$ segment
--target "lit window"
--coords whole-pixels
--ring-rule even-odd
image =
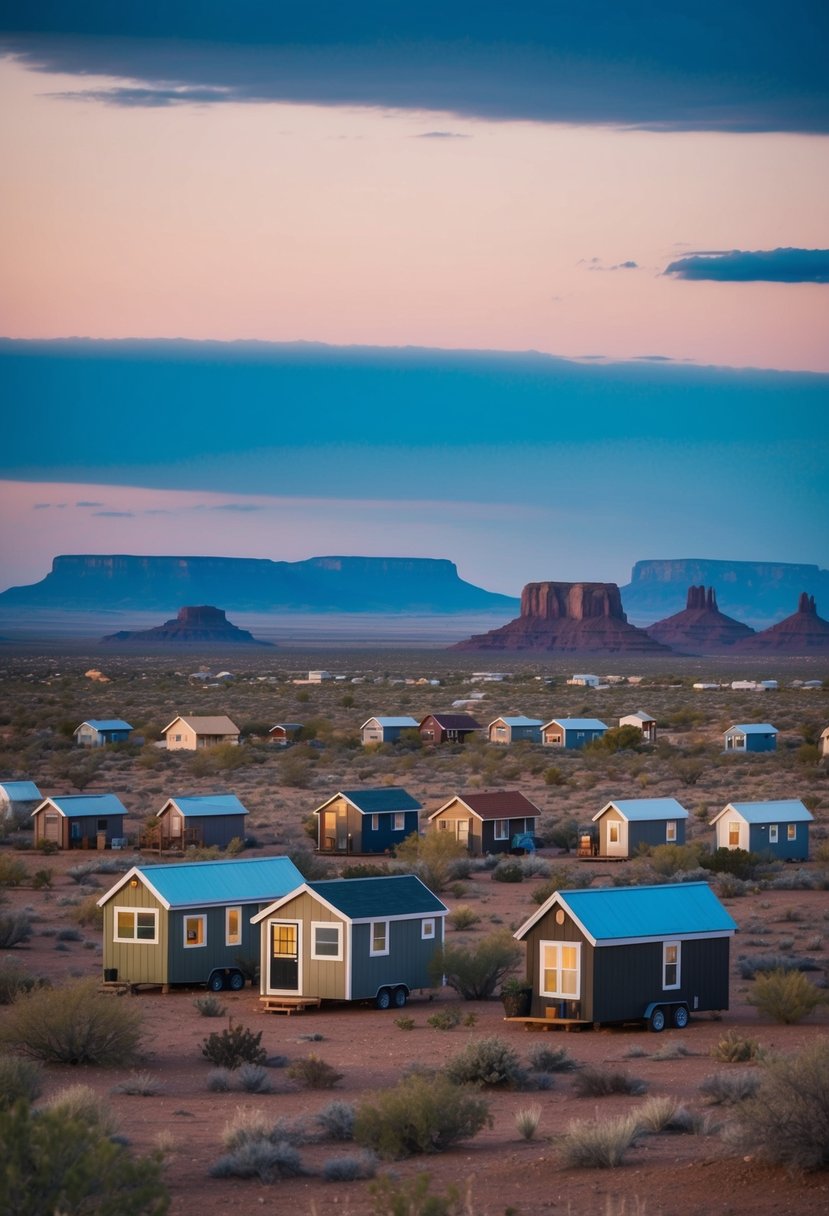
[[[226,909],[226,945],[231,946],[237,946],[241,944],[242,938],[242,915],[240,907],[230,907]]]
[[[728,847],[739,847],[740,839],[740,826],[738,822],[729,822],[728,827]]]
[[[184,944],[185,948],[190,948],[203,947],[206,943],[206,916],[202,914],[200,915],[184,916]]]
[[[395,812],[393,816],[393,831],[405,831],[405,812]]]
[[[680,987],[680,942],[664,942],[663,947],[663,989],[676,989]]]
[[[620,838],[619,823],[610,821],[608,825],[608,839],[610,844],[619,844]]]
[[[792,841],[796,840],[797,836],[797,829],[796,824],[792,823],[792,824],[787,825],[787,840]]]
[[[435,920],[432,918],[427,918],[422,920],[421,935],[422,939],[433,939],[435,936]]]
[[[373,956],[386,955],[389,953],[389,946],[388,942],[389,934],[389,925],[388,921],[376,921],[371,923],[371,944],[370,953]]]
[[[115,908],[114,942],[158,942],[158,910],[152,909]]]
[[[560,998],[578,999],[580,995],[580,967],[581,943],[557,942],[541,942],[541,995]]]
[[[677,825],[676,821],[667,821],[666,826],[666,842],[673,843],[677,841]]]
[[[312,926],[312,959],[339,960],[342,956],[342,927],[340,923],[324,922],[314,922]]]

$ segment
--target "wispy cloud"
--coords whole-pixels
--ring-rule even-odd
[[[457,132],[436,130],[419,134],[413,138],[424,139],[435,139],[440,140],[465,139],[472,138],[468,134]]]
[[[829,283],[829,249],[803,249],[787,247],[764,251],[699,251],[670,263],[664,273],[681,279],[730,282]]]
[[[103,511],[96,511],[93,513],[96,517],[105,518],[135,518],[135,513],[131,511],[105,510]]]

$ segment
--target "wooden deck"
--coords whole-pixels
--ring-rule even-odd
[[[505,1017],[504,1022],[521,1023],[527,1031],[538,1030],[548,1031],[553,1030],[578,1031],[592,1026],[592,1022],[577,1019],[557,1017],[550,1009],[546,1016],[540,1017],[533,1016]]]
[[[300,1013],[309,1008],[319,1008],[321,1004],[321,998],[307,998],[280,996],[260,996],[260,1012],[283,1014],[289,1016],[295,1013]]]

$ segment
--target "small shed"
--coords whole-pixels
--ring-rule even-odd
[[[829,726],[822,731],[820,738],[821,754],[823,758],[829,757]]]
[[[642,731],[643,741],[653,745],[657,738],[657,720],[641,709],[633,713],[625,715],[619,718],[619,726],[634,726]]]
[[[447,713],[443,714],[428,714],[419,724],[420,737],[425,746],[446,743],[463,743],[469,736],[482,733],[484,728],[469,714],[459,713]]]
[[[396,742],[404,731],[418,729],[418,723],[414,718],[407,716],[374,716],[363,723],[360,729],[361,741],[364,746],[383,743]]]
[[[327,1000],[374,1000],[379,1008],[404,1007],[412,990],[430,987],[430,966],[436,952],[442,948],[446,907],[414,874],[357,879],[337,879],[306,883],[253,916],[253,922],[261,928],[260,995],[273,1004],[276,998]]]
[[[567,680],[567,685],[596,688],[600,688],[601,680],[599,676],[591,673],[576,673]]]
[[[517,846],[512,843],[522,838],[534,838],[540,811],[522,792],[506,790],[457,794],[429,816],[428,822],[432,830],[449,832],[473,855],[504,853]]]
[[[669,1023],[682,1028],[694,1012],[729,1009],[729,940],[738,927],[706,882],[688,883],[651,886],[555,891],[517,931],[515,938],[526,943],[527,982],[532,989],[532,1016],[557,1017],[595,1024],[645,1020],[657,1031]]]
[[[215,793],[204,795],[179,795],[169,798],[157,815],[160,848],[182,848],[188,845],[226,847],[234,837],[244,841],[247,810],[236,795],[231,793]]]
[[[734,724],[724,733],[724,751],[729,752],[754,753],[776,751],[778,731],[773,725],[766,723],[756,724]]]
[[[715,848],[740,849],[789,861],[807,860],[809,852],[809,826],[814,817],[799,799],[777,800],[730,803],[712,819],[710,824],[715,830]]]
[[[607,725],[599,720],[590,718],[566,718],[552,720],[542,725],[541,740],[544,746],[565,749],[579,749],[591,742],[602,737],[608,729]]]
[[[294,742],[303,728],[303,724],[297,723],[277,723],[268,731],[268,738],[269,742],[282,746],[286,746],[290,743]]]
[[[251,915],[302,883],[302,876],[289,857],[264,858],[136,866],[126,873],[97,903],[103,910],[103,964],[105,980],[137,985],[206,984],[214,990],[243,988],[245,981],[240,959],[250,965],[259,956],[259,929],[251,924]]]
[[[93,719],[81,723],[74,732],[74,737],[78,745],[89,747],[101,747],[109,744],[127,742],[133,729],[129,723],[119,719],[97,720]]]
[[[489,723],[487,730],[489,743],[506,745],[522,741],[537,743],[541,742],[541,720],[528,718],[522,715],[500,717]]]
[[[318,821],[317,839],[319,851],[329,853],[385,854],[390,852],[408,836],[419,831],[420,803],[402,787],[381,787],[337,792],[314,811]]]
[[[48,842],[55,844],[61,849],[85,848],[96,849],[112,848],[114,839],[120,841],[124,836],[124,821],[127,811],[117,796],[110,793],[54,796],[46,799],[32,812],[35,845]]]
[[[611,800],[593,818],[592,822],[595,827],[595,857],[628,858],[636,854],[640,846],[653,847],[664,844],[684,844],[686,824],[689,813],[674,797]]]
[[[43,797],[37,785],[31,781],[15,781],[10,780],[0,782],[0,823],[21,825],[30,818],[33,810],[43,801]]]
[[[240,730],[229,717],[222,715],[214,716],[176,716],[162,731],[168,750],[194,750],[226,744],[239,745]]]

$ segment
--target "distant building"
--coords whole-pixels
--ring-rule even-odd
[[[0,782],[0,822],[11,823],[21,823],[28,819],[36,806],[42,802],[42,795],[36,784],[31,781],[9,781]]]
[[[619,722],[620,727],[628,725],[637,727],[642,731],[643,739],[646,743],[653,744],[656,742],[657,732],[657,720],[640,709],[639,711],[620,717]]]
[[[809,825],[813,820],[813,816],[799,799],[780,800],[730,803],[711,820],[710,825],[715,829],[715,848],[739,849],[760,854],[770,854],[776,858],[789,861],[809,859]]]
[[[32,813],[35,846],[45,843],[56,845],[60,849],[104,849],[113,847],[113,841],[122,841],[124,834],[123,820],[128,812],[114,793],[53,796],[44,800]]]
[[[585,687],[598,688],[601,683],[600,677],[594,674],[576,673],[566,681],[568,685],[581,686]]]
[[[506,745],[522,741],[541,743],[541,720],[533,719],[520,715],[497,718],[488,725],[488,739],[490,743]]]
[[[473,718],[467,714],[447,714],[428,714],[419,724],[420,737],[425,745],[464,742],[470,735],[482,732],[484,728]]]
[[[89,747],[99,747],[114,743],[127,742],[133,729],[129,723],[119,719],[109,720],[89,720],[81,723],[73,734],[78,745]]]
[[[389,852],[408,836],[418,832],[421,804],[404,789],[399,787],[381,787],[337,792],[314,810],[318,822],[317,835],[319,852],[345,854],[383,854]]]
[[[238,745],[240,737],[239,729],[228,716],[221,715],[215,716],[178,716],[161,731],[168,750],[194,750],[224,744]]]
[[[592,818],[595,829],[593,856],[613,858],[628,858],[634,856],[642,845],[649,848],[664,844],[684,845],[686,824],[689,813],[675,798],[661,798],[611,800]],[[580,839],[580,854],[583,845]]]
[[[384,717],[375,716],[363,723],[360,729],[361,735],[361,741],[364,746],[397,741],[405,730],[418,730],[419,722],[410,716]]]
[[[587,744],[602,737],[608,729],[606,724],[597,719],[579,718],[552,720],[544,724],[541,731],[541,741],[544,746],[565,749],[581,749]]]
[[[159,842],[160,848],[183,848],[189,845],[204,847],[218,846],[223,849],[234,839],[244,840],[247,811],[235,794],[215,793],[203,795],[174,796],[168,799],[156,816],[160,838]]]
[[[268,736],[269,741],[278,745],[285,746],[289,743],[295,741],[302,729],[302,724],[296,723],[278,723],[269,729]]]
[[[778,731],[775,727],[767,723],[735,724],[724,733],[724,751],[729,752],[755,753],[776,751]]]
[[[473,855],[508,852],[513,848],[527,849],[528,845],[534,847],[534,838],[540,811],[526,796],[518,791],[504,791],[459,794],[450,799],[428,817],[430,828],[437,831],[448,832]]]

